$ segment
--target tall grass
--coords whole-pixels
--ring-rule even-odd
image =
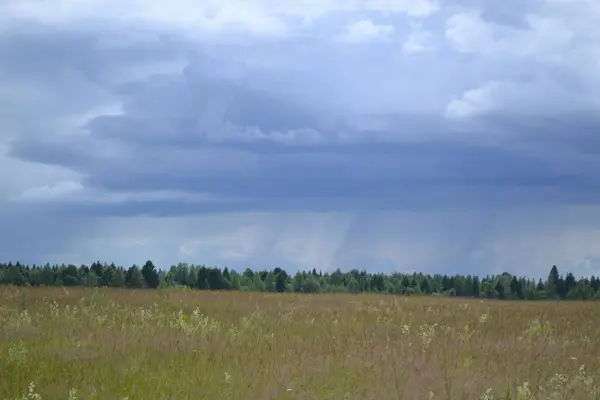
[[[395,399],[600,399],[600,305],[588,302],[504,302],[367,295],[315,295],[203,292],[184,290],[140,291],[108,289],[14,288],[0,286],[0,399]]]

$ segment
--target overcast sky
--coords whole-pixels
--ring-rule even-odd
[[[580,275],[600,274],[600,29],[600,3],[592,0],[443,0],[142,0],[32,1],[1,1],[0,7],[0,259],[8,261],[90,263],[97,259],[127,265],[151,259],[162,268],[180,262],[263,268],[366,269],[372,271],[411,271],[484,274],[506,271],[521,275],[544,276],[553,264]]]

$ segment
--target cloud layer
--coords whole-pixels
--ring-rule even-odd
[[[0,217],[5,222],[0,257],[31,262],[90,262],[96,258],[128,264],[152,258],[164,267],[179,261],[289,268],[352,268],[486,273],[508,271],[542,276],[553,263],[580,274],[600,274],[599,144],[600,116],[600,7],[594,2],[541,1],[496,5],[470,0],[439,3],[432,0],[280,1],[171,1],[169,8],[156,1],[54,2],[9,2],[0,6]]]

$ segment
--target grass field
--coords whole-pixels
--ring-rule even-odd
[[[508,302],[378,295],[312,295],[209,292],[178,290],[127,290],[0,287],[0,399],[389,399],[600,399],[600,304],[592,302]]]

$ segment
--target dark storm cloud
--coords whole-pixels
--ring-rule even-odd
[[[554,159],[565,152],[555,144],[567,141],[573,149],[581,141],[593,140],[591,133],[598,123],[587,115],[564,116],[525,120],[503,115],[486,115],[481,124],[468,127],[471,141],[456,140],[454,130],[458,124],[433,114],[378,115],[384,126],[360,129],[317,99],[312,104],[287,95],[285,85],[277,91],[260,90],[264,74],[240,62],[229,64],[221,58],[198,51],[181,73],[152,75],[113,87],[114,99],[120,102],[123,114],[95,117],[85,125],[89,135],[54,138],[43,131],[31,136],[23,135],[12,143],[12,156],[26,160],[67,167],[82,173],[88,186],[110,191],[179,190],[190,192],[204,192],[241,199],[239,206],[245,209],[277,210],[294,208],[324,210],[378,208],[388,209],[457,207],[464,201],[471,207],[479,201],[486,205],[539,201],[552,202],[591,201],[598,196],[591,188],[597,181],[595,170],[581,165],[575,158],[572,165],[554,165]],[[123,53],[88,49],[74,58],[78,51],[95,44],[93,40],[64,40],[65,33],[58,33],[46,42],[36,44],[38,50],[62,46],[60,52],[48,52],[58,59],[49,71],[57,75],[61,65],[91,66],[84,71],[93,76],[101,76],[112,65],[149,59],[158,54],[136,46]],[[35,40],[28,38],[19,43],[28,50],[20,55],[14,44],[3,51],[14,55],[11,69],[18,70],[32,60],[36,53]],[[487,129],[499,131],[512,141],[505,147],[484,143],[489,136]],[[213,210],[214,206],[184,206],[177,211],[204,212]],[[540,152],[553,144],[556,151],[539,154],[535,148],[519,149],[522,143],[538,144]],[[135,214],[135,203],[123,205],[123,209]],[[567,127],[577,127],[573,133],[565,134]],[[237,204],[222,206],[227,211]],[[169,205],[162,204],[160,214]],[[308,199],[323,198],[318,203]]]
[[[242,260],[354,266],[371,262],[391,268],[401,262],[412,268],[442,260],[472,271],[485,260],[494,270],[530,256],[517,243],[548,247],[540,238],[555,233],[553,255],[537,255],[535,269],[557,258],[574,263],[597,259],[594,247],[580,247],[600,196],[597,162],[599,122],[594,94],[600,80],[594,65],[594,10],[560,9],[541,2],[511,2],[499,5],[477,0],[457,0],[419,18],[371,9],[358,13],[333,0],[293,11],[288,4],[280,24],[266,17],[260,7],[238,15],[225,15],[241,21],[204,21],[193,8],[176,1],[165,13],[155,14],[150,7],[137,24],[126,9],[94,8],[95,13],[58,10],[51,14],[27,12],[0,28],[0,149],[2,222],[15,228],[4,231],[0,255],[24,254],[27,237],[36,260],[55,254],[98,254],[111,250],[129,260],[151,248],[161,257],[206,253],[225,262],[232,252]],[[213,226],[199,233],[201,222],[215,214],[224,234],[211,241]],[[40,227],[31,237],[23,222],[25,214]],[[571,218],[565,210],[582,206],[587,214]],[[150,247],[132,250],[132,237],[139,237]],[[568,243],[561,231],[582,232]],[[311,225],[302,225],[308,217],[297,212],[315,212]],[[264,213],[241,221],[240,214]],[[501,246],[509,239],[514,242],[510,251]],[[241,29],[255,30],[241,40]],[[351,42],[345,35],[358,26]],[[265,23],[273,28],[258,35]],[[185,222],[166,223],[171,216]],[[198,200],[205,193],[213,198]]]

